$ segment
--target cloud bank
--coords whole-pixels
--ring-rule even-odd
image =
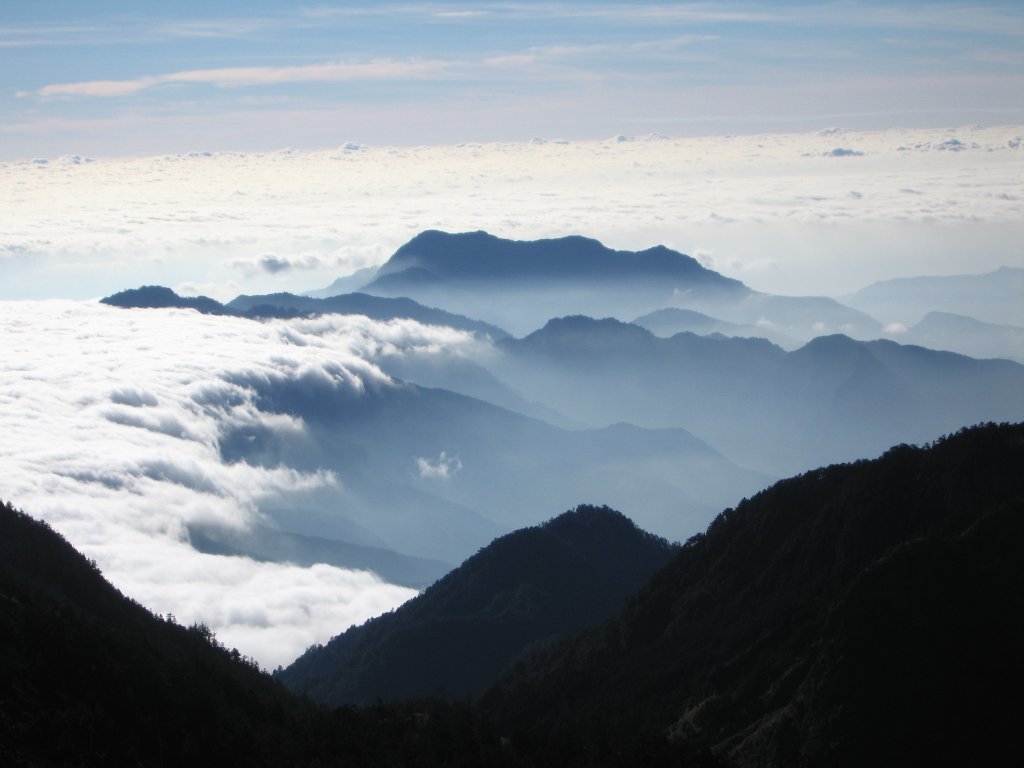
[[[272,667],[289,661],[310,644],[323,641],[352,624],[395,607],[415,592],[383,582],[372,574],[319,565],[309,568],[200,554],[189,547],[187,526],[199,523],[238,528],[262,521],[261,506],[345,485],[344,473],[298,472],[286,466],[258,467],[222,459],[219,438],[239,426],[279,433],[302,433],[302,420],[261,410],[249,382],[309,380],[356,396],[368,386],[390,386],[390,381],[368,358],[459,344],[465,335],[408,322],[376,323],[361,317],[326,317],[311,321],[265,322],[206,316],[187,310],[123,310],[92,303],[58,302],[0,302],[0,337],[5,341],[0,370],[0,494],[31,514],[47,520],[100,566],[115,586],[156,612],[174,614],[180,622],[206,621],[222,641]]]
[[[340,143],[335,150],[261,153],[197,153],[118,159],[58,158],[0,164],[0,298],[50,297],[91,298],[145,282],[192,287],[225,300],[236,294],[319,288],[358,268],[381,263],[414,234],[430,228],[458,231],[481,229],[517,240],[585,233],[618,248],[639,249],[659,243],[701,256],[708,264],[759,289],[783,293],[847,294],[879,279],[911,275],[983,272],[1005,264],[1022,267],[1019,243],[1024,237],[1024,126],[867,132],[834,129],[812,133],[670,139],[644,136],[586,142],[535,141],[523,143],[400,148]]]

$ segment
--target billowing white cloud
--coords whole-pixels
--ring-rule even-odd
[[[462,461],[457,457],[448,456],[446,452],[442,451],[436,460],[432,460],[422,457],[416,459],[419,477],[443,480],[448,479],[462,469]]]
[[[300,419],[262,410],[248,382],[318,379],[322,384],[357,395],[367,386],[390,386],[390,380],[369,360],[372,356],[467,344],[470,336],[406,321],[378,323],[363,317],[326,316],[314,320],[256,322],[232,317],[210,317],[187,310],[124,310],[89,302],[47,302],[0,302],[0,331],[4,352],[0,362],[0,494],[33,515],[47,520],[97,563],[115,585],[156,612],[174,614],[180,622],[206,621],[224,642],[270,666],[288,662],[312,642],[322,642],[350,625],[394,607],[414,594],[412,590],[382,582],[372,574],[320,565],[310,568],[199,554],[188,543],[188,525],[202,523],[239,528],[261,520],[260,506],[301,494],[343,486],[346,478],[327,471],[300,472],[285,466],[265,467],[224,460],[217,441],[230,430],[247,426],[279,433],[300,433],[306,428]]]
[[[617,248],[637,249],[661,243],[682,251],[713,253],[717,267],[759,289],[787,293],[847,293],[875,280],[907,275],[982,272],[1006,264],[1021,266],[1019,243],[1024,237],[1024,153],[1017,149],[1024,127],[944,130],[839,131],[780,135],[491,144],[400,148],[372,146],[315,151],[286,151],[254,154],[206,152],[88,162],[0,163],[0,262],[6,264],[0,297],[51,296],[94,297],[139,284],[200,285],[215,298],[228,299],[236,294],[319,288],[356,268],[382,263],[405,241],[426,228],[462,231],[481,229],[516,240],[584,233]],[[274,254],[275,264],[307,267],[267,271],[256,264],[259,254]],[[863,156],[822,157],[838,147]],[[956,151],[936,149],[954,139],[966,148]]]

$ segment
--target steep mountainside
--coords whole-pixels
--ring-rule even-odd
[[[968,765],[1020,764],[1024,749],[1016,734],[1024,708],[1019,694],[1024,678],[1024,507],[1024,424],[974,427],[922,449],[899,445],[877,460],[824,468],[784,481],[722,513],[703,535],[697,536],[631,600],[618,618],[598,629],[553,646],[517,665],[485,699],[486,708],[540,765],[676,764],[687,757],[698,764],[747,766]]]
[[[330,712],[298,700],[236,653],[220,648],[203,625],[186,628],[153,616],[106,584],[93,565],[44,524],[0,504],[0,756],[11,766],[91,765],[500,766],[793,766],[1018,765],[1024,761],[1018,726],[1024,714],[1024,558],[1024,425],[985,425],[965,430],[926,447],[896,446],[879,459],[821,469],[784,481],[722,513],[706,531],[672,553],[608,509],[580,508],[547,524],[499,539],[404,609],[355,629],[304,658],[316,658],[340,642],[368,679],[423,679],[433,670],[445,687],[479,671],[469,668],[516,639],[524,652],[475,706],[432,700]],[[615,609],[602,604],[609,595],[617,602],[663,560],[667,561],[606,624],[560,639],[567,626]],[[546,642],[533,643],[524,628],[542,629]],[[434,667],[400,662],[415,657]]]
[[[1024,366],[1008,361],[986,361],[884,341],[861,342],[842,335],[820,337],[790,353],[763,340],[679,334],[664,340],[639,327],[604,318],[568,317],[550,321],[544,328],[524,338],[501,341],[504,356],[491,362],[492,372],[529,399],[539,401],[585,424],[599,424],[614,420],[639,424],[683,427],[703,436],[736,462],[783,476],[824,462],[843,461],[879,452],[894,443],[922,441],[968,424],[988,420],[1018,420],[1024,417]]]
[[[113,588],[90,563],[53,530],[5,504],[0,507],[0,752],[6,765],[181,764],[209,761],[224,765],[249,760],[258,765],[274,765],[300,756],[288,733],[304,715],[286,691],[237,654],[216,646],[204,626],[187,628],[157,618]]]
[[[394,611],[335,637],[325,646],[312,648],[277,677],[291,689],[332,705],[433,696],[459,697],[480,694],[524,648],[605,620],[620,609],[626,597],[667,561],[674,551],[664,540],[641,531],[624,516],[609,509],[581,506],[540,526],[517,531],[494,541],[423,593]]]
[[[332,712],[296,697],[236,651],[223,649],[202,624],[186,628],[155,616],[114,589],[89,562],[52,529],[5,504],[0,504],[0,763],[11,768],[49,768],[53,766],[295,766],[299,768],[373,768],[411,764],[452,768],[507,764],[498,735],[472,711],[440,701],[363,710],[341,709]]]

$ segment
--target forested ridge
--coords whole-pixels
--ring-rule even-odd
[[[700,766],[1009,765],[1024,762],[1017,731],[1024,709],[1019,695],[1024,675],[1024,425],[985,425],[967,429],[925,447],[897,446],[878,459],[832,466],[783,481],[719,515],[704,534],[691,538],[606,624],[544,644],[521,658],[475,703],[432,698],[332,711],[294,696],[240,655],[220,646],[205,627],[181,627],[129,601],[103,580],[94,566],[47,526],[5,504],[0,509],[0,753],[8,765],[182,764],[399,766],[692,765]]]
[[[566,765],[622,764],[619,757],[653,745],[676,756],[728,765],[996,764],[1023,755],[1015,724],[1024,712],[1019,695],[1024,678],[1024,483],[1024,425],[987,425],[961,431],[928,447],[896,446],[879,459],[819,469],[781,482],[719,515],[704,534],[697,536],[633,598],[615,621],[551,648],[518,665],[485,699],[486,711],[528,742],[529,750]]]
[[[591,626],[615,615],[630,594],[640,587],[676,550],[663,539],[641,530],[623,515],[611,509],[582,505],[542,524],[501,536],[415,598],[393,611],[364,623],[307,652],[277,676],[290,688],[328,704],[361,704],[438,695],[458,699],[482,693],[514,659],[527,649]]]

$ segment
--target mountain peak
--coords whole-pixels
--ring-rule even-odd
[[[421,233],[399,248],[387,263],[381,267],[373,287],[397,287],[409,276],[421,281],[428,275],[437,281],[489,281],[493,280],[570,279],[592,282],[613,279],[647,280],[676,278],[729,288],[742,288],[742,284],[705,268],[693,258],[660,245],[640,251],[620,251],[611,249],[594,239],[577,235],[529,241],[520,241],[500,238],[483,231],[457,233],[429,230]]]
[[[592,625],[614,614],[654,570],[666,563],[675,551],[665,540],[640,530],[625,516],[606,507],[582,505],[539,526],[521,529],[496,539],[420,595],[392,612],[342,633],[325,646],[311,649],[279,676],[286,686],[332,705],[438,694],[461,696],[480,694],[525,648]]]
[[[182,297],[168,287],[156,285],[149,285],[134,289],[124,290],[101,299],[101,303],[124,308],[190,308],[206,314],[231,314],[229,310],[215,300],[206,296]]]

